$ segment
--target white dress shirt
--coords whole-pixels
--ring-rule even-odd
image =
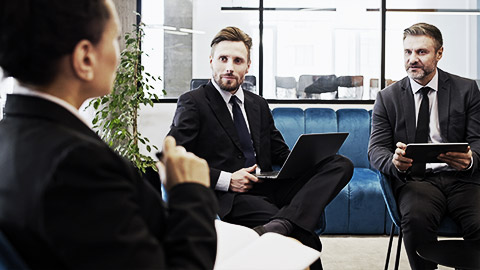
[[[217,190],[224,191],[228,191],[230,184],[232,173],[221,171],[215,188]],[[223,98],[230,113],[233,120],[233,113],[232,104],[229,102],[231,98],[232,94],[229,92],[221,89],[212,77],[211,81],[213,85]],[[244,117],[247,127],[250,133],[248,119],[245,111],[244,102],[244,93],[241,85],[235,95],[238,99],[238,103]]]
[[[438,112],[438,101],[437,97],[438,89],[438,69],[432,79],[425,87],[430,87],[432,90],[428,93],[429,101],[430,122],[429,123],[429,135],[428,142],[435,143],[442,143],[443,141],[441,136],[439,119]],[[411,88],[414,95],[415,103],[415,108],[416,124],[418,121],[418,115],[420,106],[423,96],[420,90],[423,86],[419,84],[411,78],[409,77]],[[426,171],[430,170],[434,172],[455,170],[453,168],[449,167],[447,163],[426,163]],[[468,169],[470,169],[473,164],[473,158],[472,161]]]

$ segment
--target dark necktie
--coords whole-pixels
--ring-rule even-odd
[[[415,143],[428,143],[429,129],[430,116],[429,109],[429,102],[428,93],[432,89],[428,87],[424,87],[419,90],[421,92],[423,97],[419,108],[417,124],[415,136]],[[412,175],[419,177],[423,177],[425,173],[425,163],[414,163],[411,169]]]
[[[238,103],[238,98],[233,95],[228,103],[232,104],[233,121],[238,134],[242,151],[246,159],[245,162],[245,167],[249,167],[257,163],[256,161],[253,147],[251,137],[249,132],[242,112]]]

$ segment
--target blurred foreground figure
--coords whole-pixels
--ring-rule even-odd
[[[209,188],[209,171],[206,161],[188,153],[170,137],[165,140],[163,151],[167,177],[166,186],[169,193],[169,207],[165,207],[160,195],[141,178],[135,167],[115,153],[94,133],[76,111],[86,99],[108,94],[112,88],[119,56],[118,42],[119,32],[118,16],[111,0],[0,0],[0,66],[8,76],[12,76],[19,81],[20,87],[7,97],[4,117],[0,124],[0,228],[31,269],[213,269],[216,251],[216,235],[214,225],[217,206],[213,192]]]

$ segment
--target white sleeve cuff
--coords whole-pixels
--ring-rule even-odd
[[[215,190],[226,191],[228,191],[230,185],[231,177],[232,173],[221,171],[216,185],[215,188]]]
[[[472,154],[470,166],[465,170],[470,170],[473,166],[473,161],[474,163],[473,156]]]

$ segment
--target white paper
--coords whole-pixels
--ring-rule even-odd
[[[249,228],[237,225],[230,224],[217,220],[216,224],[218,240],[217,253],[217,258],[214,269],[221,270],[268,269],[284,269],[299,270],[307,268],[312,263],[320,257],[320,252],[304,245],[292,238],[283,236],[275,233],[266,233],[260,237],[256,232]]]
[[[217,253],[215,267],[221,262],[227,260],[231,256],[244,247],[245,247],[260,237],[255,231],[249,228],[243,226],[227,223],[219,220],[215,220],[215,225],[217,233]]]

